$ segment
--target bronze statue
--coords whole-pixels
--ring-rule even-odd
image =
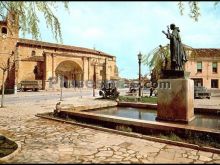
[[[170,50],[171,66],[171,70],[183,70],[183,66],[186,61],[187,61],[186,56],[185,50],[184,50],[179,33],[180,32],[179,27],[176,27],[175,24],[171,24],[170,27],[170,28],[172,31],[172,33],[170,33],[169,28],[169,26],[167,26],[168,29],[166,34],[164,31],[162,31],[167,37],[170,41]]]

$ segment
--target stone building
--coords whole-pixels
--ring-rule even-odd
[[[212,90],[219,89],[220,89],[220,49],[206,48],[194,48],[188,51],[188,60],[185,64],[185,70],[189,72],[190,72],[190,78],[194,80],[194,85],[197,86],[203,86],[209,89],[214,89]]]
[[[60,88],[60,84],[67,88],[72,87],[92,87],[93,82],[97,83],[106,80],[116,80],[118,77],[118,70],[116,64],[116,57],[97,50],[73,46],[44,42],[33,40],[19,38],[18,18],[12,13],[7,16],[6,20],[0,21],[0,58],[0,66],[6,65],[11,67],[7,72],[7,76],[5,80],[6,87],[12,89],[15,87],[19,86],[20,82],[26,80],[38,80],[42,85],[42,89]],[[2,84],[2,70],[0,76],[0,84]],[[15,20],[12,25],[10,19]]]
[[[190,72],[189,78],[193,80],[194,80],[194,86],[203,86],[210,90],[211,91],[216,91],[220,90],[220,49],[214,48],[193,48],[189,46],[184,44],[184,48],[186,52],[188,61],[184,64],[184,69],[186,72]],[[153,68],[151,72],[151,82],[157,84],[158,79],[160,78],[160,74],[158,69],[157,68]],[[169,45],[166,45],[166,50],[168,49],[169,52]],[[168,67],[169,69],[170,65],[168,62]]]

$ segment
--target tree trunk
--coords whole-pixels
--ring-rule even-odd
[[[60,101],[63,101],[63,95],[62,86],[61,88],[61,92],[60,97]]]
[[[60,76],[60,82],[61,80],[60,87],[61,92],[60,95],[60,101],[63,101],[63,91],[64,77],[62,76]]]
[[[4,94],[5,86],[4,79],[5,75],[5,71],[3,71],[2,85],[2,95],[1,104],[1,108],[5,107],[4,106]]]

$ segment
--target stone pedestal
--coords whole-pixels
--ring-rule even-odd
[[[158,80],[158,99],[157,104],[158,104],[156,121],[157,120],[163,120],[177,122],[182,122],[187,123],[194,119],[194,84],[193,80],[184,78],[174,78],[165,79],[167,78]]]

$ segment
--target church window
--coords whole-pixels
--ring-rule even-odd
[[[1,32],[2,30],[2,34],[7,34],[7,28],[6,27],[2,27]]]
[[[33,56],[37,55],[35,54],[37,53],[33,50],[31,54]]]

